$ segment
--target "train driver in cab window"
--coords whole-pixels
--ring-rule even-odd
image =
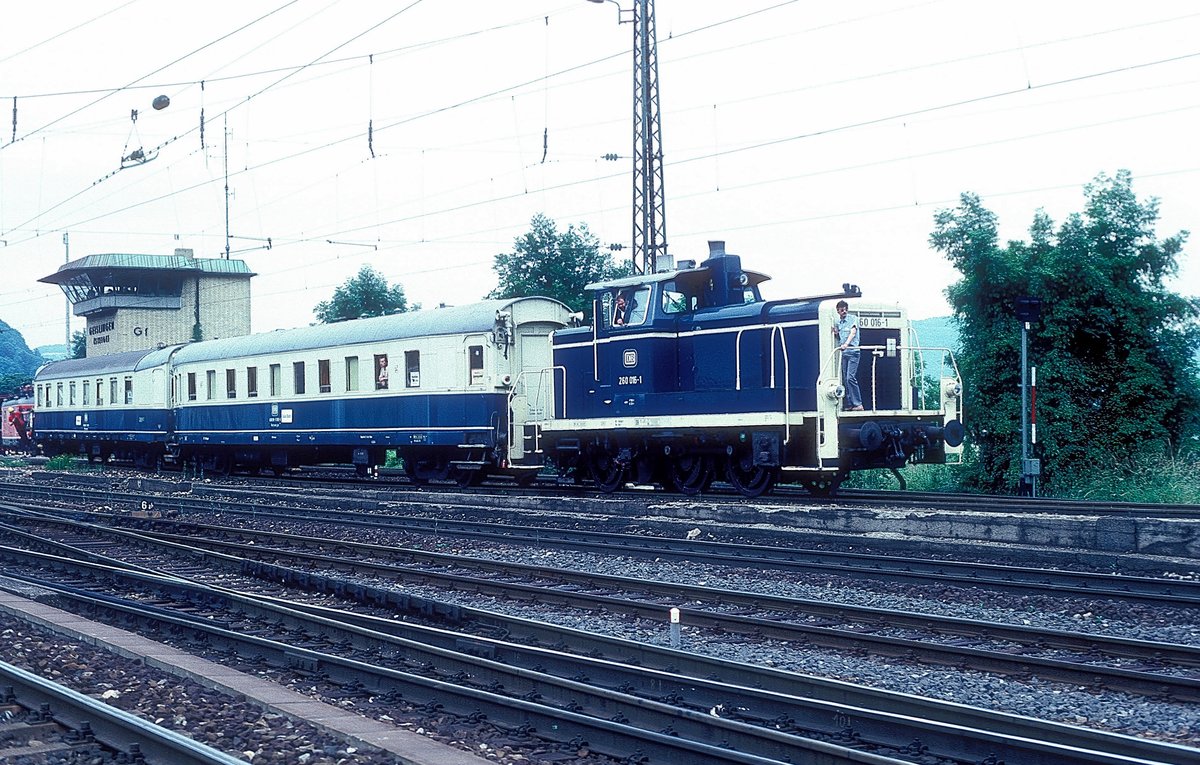
[[[629,309],[627,295],[623,292],[619,292],[615,300],[612,325],[615,326],[624,326],[628,319],[628,313]]]

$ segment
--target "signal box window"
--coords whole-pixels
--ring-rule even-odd
[[[227,398],[232,399],[236,398],[236,371],[233,369],[226,369],[226,384]]]
[[[319,393],[330,393],[332,389],[331,382],[331,371],[330,360],[326,359],[322,360],[318,360]]]
[[[359,360],[357,356],[345,357],[345,389],[347,392],[359,390]]]
[[[415,350],[405,351],[406,387],[415,388],[420,386],[420,352]]]
[[[301,395],[305,393],[305,363],[302,361],[293,363],[294,391],[295,395]]]
[[[281,394],[281,365],[277,364],[273,364],[269,366],[270,387],[270,395],[273,397],[279,397]]]
[[[247,394],[248,398],[254,398],[258,396],[257,387],[257,367],[246,367],[247,385]]]
[[[187,396],[189,401],[195,401],[197,398],[197,386],[196,373],[190,371],[187,375]]]
[[[132,377],[124,377],[124,404],[133,404],[133,381]]]
[[[375,390],[386,390],[389,386],[389,381],[388,358],[387,354],[378,354],[374,356],[375,382]]]

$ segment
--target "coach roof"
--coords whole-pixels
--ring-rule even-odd
[[[568,309],[558,301],[540,297],[481,301],[467,305],[433,309],[291,329],[200,342],[181,347],[174,357],[175,363],[189,363],[295,351],[383,342],[408,338],[492,331],[499,312],[512,312],[515,322],[540,321],[564,325]]]
[[[156,349],[147,349],[76,359],[68,359],[49,363],[38,369],[37,378],[40,381],[51,379],[72,378],[123,372],[132,372],[138,367],[138,363],[149,354],[154,353]]]

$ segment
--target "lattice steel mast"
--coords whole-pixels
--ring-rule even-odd
[[[653,0],[633,0],[633,9],[622,8],[616,0],[589,0],[596,3],[610,2],[617,6],[619,23],[633,22],[634,39],[633,44],[634,101],[633,116],[633,233],[631,261],[637,274],[673,269],[673,260],[667,250],[662,144],[659,99],[657,48]]]
[[[653,0],[635,0],[633,11],[634,41],[633,57],[634,71],[634,107],[633,122],[634,144],[633,203],[633,260],[635,269],[640,273],[665,271],[673,269],[673,261],[667,249],[665,202],[656,33]]]

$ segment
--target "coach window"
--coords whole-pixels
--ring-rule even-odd
[[[117,405],[119,402],[118,395],[117,378],[114,377],[109,379],[109,405]]]
[[[247,398],[253,398],[257,397],[257,367],[246,367],[247,385]]]
[[[187,396],[189,401],[195,401],[197,398],[197,384],[196,373],[190,371],[187,375]]]
[[[90,386],[85,380],[81,385],[82,400],[82,404],[85,408],[90,405]]]
[[[228,399],[236,399],[236,369],[225,369],[226,387],[226,394]]]
[[[376,354],[374,357],[375,381],[375,390],[386,390],[389,386],[389,379],[388,358],[387,354]]]
[[[303,395],[305,392],[305,361],[293,362],[294,392],[297,395]]]
[[[345,359],[345,390],[348,392],[359,390],[359,360],[357,356],[347,356]]]
[[[102,394],[103,390],[103,381],[98,378],[95,382],[95,400],[96,406],[103,406],[103,398]]]
[[[76,392],[77,386],[76,382],[72,381],[69,384],[69,397],[68,401],[70,406],[74,406],[76,403]]]
[[[215,370],[206,370],[206,400],[214,400],[216,396],[216,374]]]
[[[279,397],[281,394],[281,364],[271,364],[269,367],[269,375],[270,395],[273,397]]]
[[[478,384],[483,382],[484,373],[483,356],[483,346],[480,345],[468,346],[469,366],[469,384]]]
[[[63,383],[59,382],[56,386],[56,406],[63,407]]]
[[[133,378],[128,376],[124,378],[124,404],[133,404]]]
[[[331,371],[330,360],[321,358],[318,362],[318,380],[320,393],[330,393],[332,389],[331,382]]]
[[[413,388],[420,387],[420,352],[416,350],[405,351],[406,387]]]

